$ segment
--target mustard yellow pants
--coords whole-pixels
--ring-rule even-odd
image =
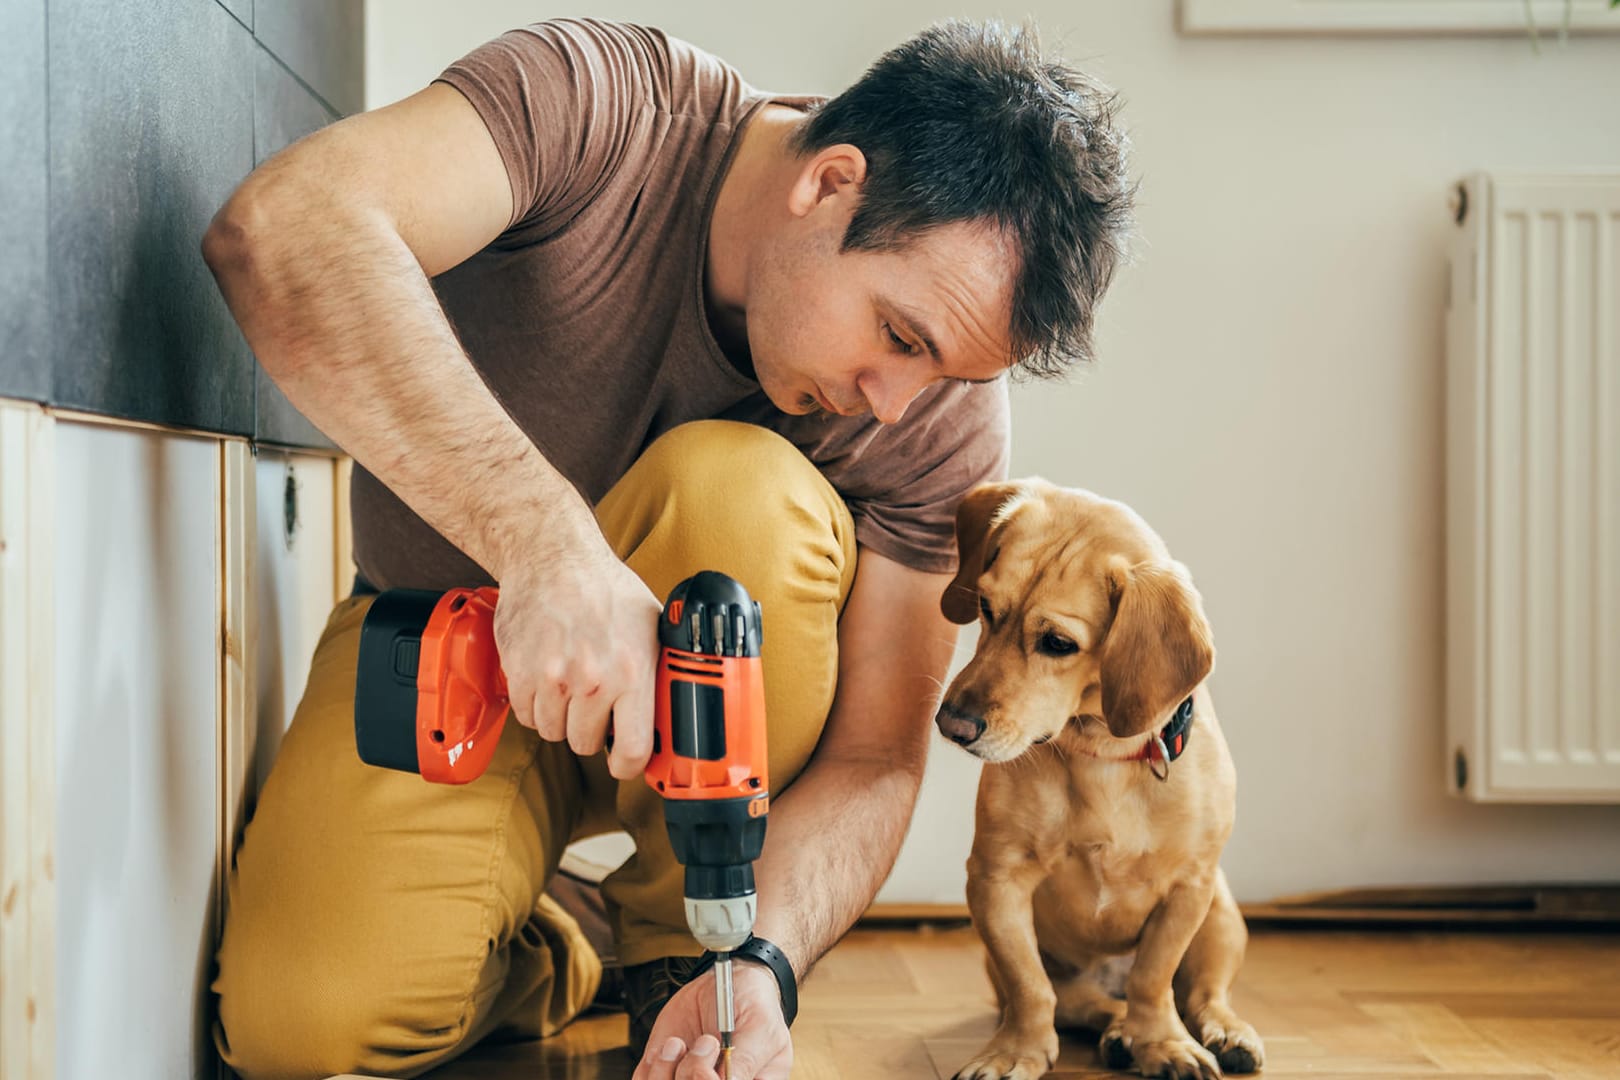
[[[247,1079],[320,1077],[349,1072],[411,1077],[456,1056],[490,1033],[541,1036],[556,1032],[590,1003],[601,978],[599,962],[575,923],[543,893],[568,841],[622,828],[635,840],[636,854],[603,884],[619,955],[627,964],[702,952],[686,931],[681,897],[683,874],[669,847],[659,799],[642,780],[612,780],[601,754],[586,760],[510,721],[487,774],[469,785],[451,788],[360,762],[353,739],[353,698],[360,627],[371,597],[354,597],[335,607],[316,649],[308,683],[231,870],[226,924],[218,956],[216,1041],[227,1063]],[[616,552],[660,599],[690,573],[711,568],[737,577],[762,605],[771,787],[777,793],[803,769],[818,741],[836,689],[838,620],[855,572],[854,529],[847,507],[819,472],[786,439],[754,426],[713,421],[682,426],[655,442],[597,507],[598,521]]]

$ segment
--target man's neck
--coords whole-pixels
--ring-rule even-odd
[[[791,180],[794,155],[787,140],[803,119],[803,114],[793,108],[767,104],[758,111],[741,133],[741,141],[723,179],[710,220],[704,274],[705,298],[709,325],[723,351],[744,374],[754,373],[747,340],[746,311],[750,267],[757,247],[770,228]]]

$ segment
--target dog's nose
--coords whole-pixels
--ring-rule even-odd
[[[982,718],[964,712],[948,704],[941,706],[936,716],[936,724],[942,733],[953,741],[963,746],[967,746],[977,740],[984,731],[985,723]]]

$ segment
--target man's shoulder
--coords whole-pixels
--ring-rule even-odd
[[[509,32],[499,40],[512,42],[528,62],[550,73],[558,70],[550,62],[558,56],[568,61],[562,71],[574,77],[634,86],[648,95],[645,103],[675,113],[688,114],[719,103],[715,89],[746,88],[746,82],[731,64],[705,49],[657,27],[639,23],[587,17],[559,17],[533,23]]]

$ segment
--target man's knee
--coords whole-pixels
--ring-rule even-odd
[[[842,569],[854,551],[852,522],[840,496],[818,469],[786,438],[758,425],[712,420],[684,424],[656,440],[637,462],[638,480],[675,501],[683,533],[701,543],[737,544],[773,559],[795,554],[828,559]]]

